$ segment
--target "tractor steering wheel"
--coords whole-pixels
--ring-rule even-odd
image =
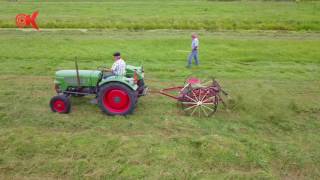
[[[111,72],[111,69],[110,69],[105,66],[98,66],[97,69],[102,72]]]

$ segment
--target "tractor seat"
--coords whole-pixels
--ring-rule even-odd
[[[201,84],[201,80],[197,78],[193,77],[192,77],[188,79],[187,78],[186,83],[191,85],[192,88],[200,88],[205,87],[205,86]]]

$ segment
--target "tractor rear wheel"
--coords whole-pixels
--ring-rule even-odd
[[[59,95],[57,96],[53,96],[55,97],[51,98],[50,103],[51,110],[54,112],[63,113],[69,113],[71,108],[71,104],[69,99],[67,99],[69,98],[63,95]]]
[[[131,90],[130,88],[123,84],[117,83],[109,83],[107,84],[102,86],[98,94],[98,104],[102,111],[109,115],[124,115],[131,114],[134,110],[137,98],[135,91]]]

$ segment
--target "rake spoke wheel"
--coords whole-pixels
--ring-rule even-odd
[[[181,100],[182,109],[183,109],[186,114],[191,116],[198,117],[209,117],[211,116],[216,112],[218,104],[218,98],[216,93],[209,88],[199,88],[195,89],[191,89],[186,93],[184,94],[182,99]]]

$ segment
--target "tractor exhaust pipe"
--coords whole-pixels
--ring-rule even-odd
[[[80,81],[79,72],[77,60],[77,58],[76,56],[75,65],[76,69],[77,81],[78,88],[80,88]]]

